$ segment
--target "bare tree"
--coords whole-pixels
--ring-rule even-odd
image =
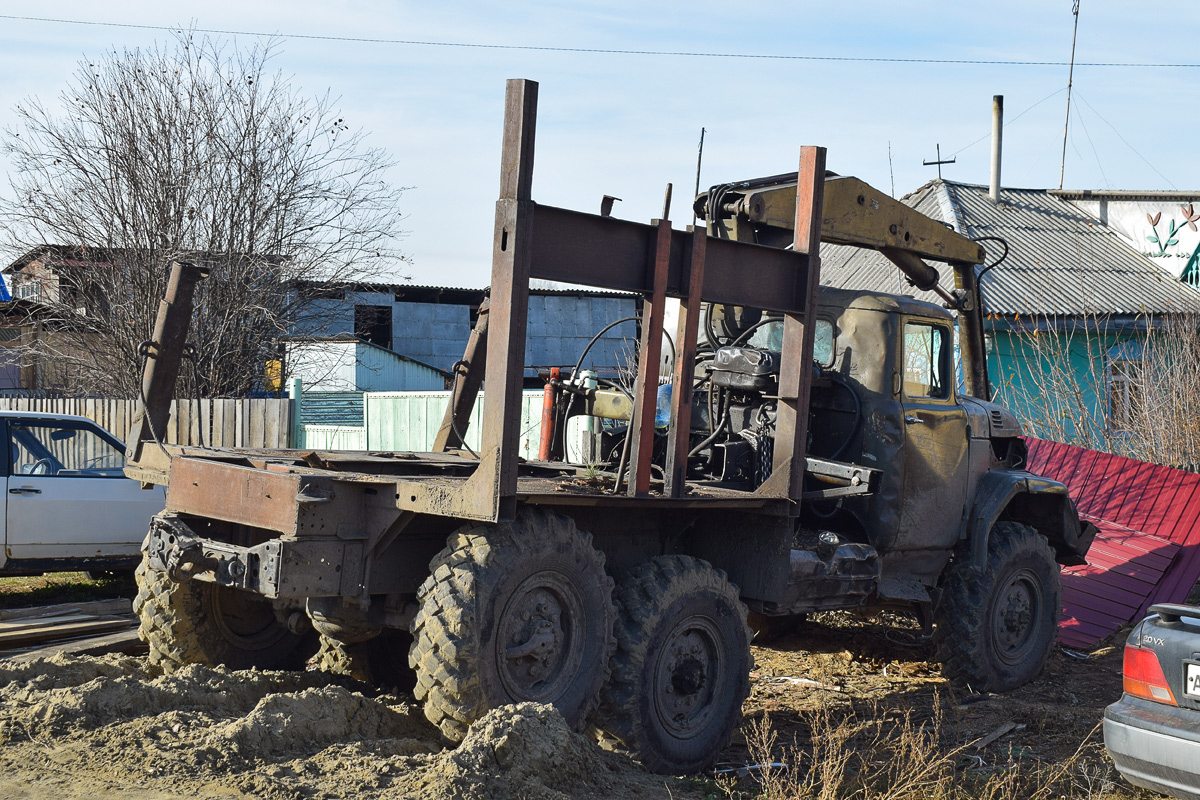
[[[396,207],[402,191],[385,180],[392,163],[337,113],[332,97],[306,97],[279,73],[268,74],[274,43],[231,52],[215,41],[182,30],[171,43],[148,50],[114,51],[96,61],[82,61],[54,112],[33,98],[16,107],[17,124],[6,131],[5,148],[13,164],[11,199],[0,205],[0,218],[12,248],[34,264],[23,277],[43,304],[38,349],[56,368],[57,379],[70,391],[127,396],[136,394],[141,362],[137,346],[149,337],[172,260],[206,263],[212,274],[201,286],[190,339],[196,346],[195,392],[202,396],[241,394],[261,383],[266,362],[279,358],[281,337],[330,307],[314,300],[327,292],[327,282],[357,282],[393,272],[403,259],[396,248],[401,218]]]
[[[1026,432],[1035,437],[1074,444],[1091,449],[1106,449],[1109,439],[1106,342],[1112,338],[1108,331],[1107,318],[1097,313],[1080,316],[1034,315],[1019,317],[1011,323],[1010,336],[1005,339],[1010,351],[998,353],[999,374],[993,376],[998,400],[1016,412]]]
[[[1096,313],[1070,318],[1041,315],[1018,320],[1012,329],[1012,351],[1001,356],[1002,374],[997,378],[998,399],[1014,408],[1029,434],[1151,462],[1196,470],[1200,462],[1200,419],[1195,412],[1200,400],[1200,313],[1184,312],[1145,316],[1119,330],[1109,323],[1107,316]]]

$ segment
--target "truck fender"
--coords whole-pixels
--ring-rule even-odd
[[[1019,470],[993,470],[980,477],[964,534],[969,542],[971,567],[982,571],[986,565],[990,532],[995,522],[1002,517],[1030,525],[1045,537],[1055,550],[1058,562],[1065,566],[1086,564],[1084,558],[1095,534],[1094,526],[1081,520],[1066,487],[1059,482]]]

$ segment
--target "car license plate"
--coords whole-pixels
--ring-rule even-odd
[[[1185,674],[1184,689],[1185,695],[1193,697],[1200,697],[1200,664],[1187,662],[1185,665]]]

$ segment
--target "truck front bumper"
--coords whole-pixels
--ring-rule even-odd
[[[360,596],[363,592],[363,567],[364,545],[362,541],[319,538],[274,538],[249,548],[199,537],[177,514],[165,513],[153,518],[146,544],[147,556],[152,567],[164,571],[175,581],[195,579],[249,591],[269,599],[285,599],[330,596]]]

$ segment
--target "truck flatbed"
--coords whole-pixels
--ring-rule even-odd
[[[353,451],[320,451],[183,447],[167,445],[172,464],[170,474],[161,470],[137,470],[130,473],[145,483],[170,484],[174,509],[187,513],[185,495],[210,496],[213,490],[231,498],[233,485],[269,481],[278,487],[275,498],[302,491],[318,482],[357,483],[379,490],[381,484],[393,486],[398,511],[426,511],[422,496],[458,494],[481,463],[473,455],[454,453]],[[521,503],[534,505],[619,507],[624,508],[734,508],[787,516],[790,502],[701,481],[688,482],[686,496],[666,497],[661,481],[652,481],[649,494],[635,497],[613,492],[614,476],[610,471],[591,475],[579,466],[561,462],[522,460],[518,466],[517,497]],[[246,516],[229,510],[232,520],[252,524]],[[202,503],[205,513],[212,512],[209,502]],[[260,473],[263,480],[253,480],[252,474]],[[187,480],[177,480],[175,476],[189,476]]]

